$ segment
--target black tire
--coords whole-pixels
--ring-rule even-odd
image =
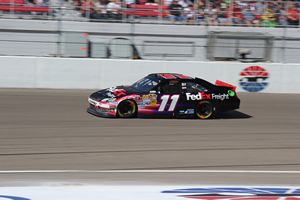
[[[125,100],[121,102],[120,102],[117,109],[117,116],[121,118],[131,118],[136,117],[137,113],[137,107],[136,103],[132,100]]]
[[[196,111],[196,117],[200,119],[207,119],[214,118],[215,114],[215,108],[213,104],[211,102],[207,101],[201,101],[197,104]]]

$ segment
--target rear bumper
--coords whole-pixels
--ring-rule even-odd
[[[240,107],[240,99],[238,98],[234,99],[233,99],[230,101],[225,103],[225,102],[217,107],[217,112],[223,112],[239,109]]]

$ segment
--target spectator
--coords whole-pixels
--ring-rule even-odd
[[[189,7],[184,8],[183,13],[184,11],[184,17],[185,15],[188,24],[194,24],[195,14],[194,7],[195,6],[191,4],[189,5],[187,6]]]
[[[266,8],[266,6],[265,2],[257,1],[259,2],[255,2],[251,5],[250,9],[252,12],[255,18],[253,22],[253,24],[257,25],[260,24],[261,17],[262,17]]]
[[[278,5],[276,9],[277,9],[276,11],[278,23],[278,25],[283,26],[287,26],[288,24],[287,17],[287,13],[284,7],[284,5],[281,1],[281,3],[277,4]]]
[[[183,8],[178,2],[178,0],[173,0],[169,7],[169,11],[171,16],[170,17],[172,21],[172,22],[179,21],[184,21],[185,19],[185,17],[183,15]]]
[[[95,7],[93,0],[86,0],[82,3],[81,8],[81,12],[82,16],[90,18],[93,15],[94,11],[94,5]]]
[[[299,13],[296,7],[295,7],[292,3],[289,7],[287,15],[288,23],[289,25],[294,26],[298,26],[299,24]]]
[[[256,19],[254,15],[253,8],[251,10],[251,5],[249,4],[247,5],[246,5],[242,12],[244,17],[244,22],[247,26],[251,26],[256,23],[257,23],[257,20],[254,19]]]
[[[91,18],[96,19],[107,19],[108,17],[106,9],[106,1],[100,0],[99,1],[95,3],[93,15],[92,13]]]
[[[242,25],[244,21],[244,14],[243,16],[242,10],[239,4],[235,3],[233,8],[232,19],[233,23],[238,25]]]
[[[204,9],[205,14],[209,17],[211,17],[217,14],[217,10],[215,6],[216,5],[214,5],[210,3],[211,4],[206,5],[208,6]]]
[[[284,15],[279,15],[278,22],[279,25],[282,26],[287,26],[288,24],[287,17]]]
[[[206,18],[207,16],[207,21],[208,25],[218,25],[217,14],[217,9],[211,2],[210,5],[209,3],[205,9],[204,10]]]
[[[219,25],[232,25],[231,19],[227,16],[227,10],[228,8],[226,4],[225,3],[222,3],[221,2],[220,7],[217,12],[217,16]]]
[[[203,9],[199,9],[198,12],[196,19],[197,24],[204,25],[206,24],[205,13]]]
[[[33,3],[38,6],[46,6],[46,3],[45,5],[43,0],[34,0]]]
[[[165,5],[170,6],[172,2],[172,0],[163,0],[164,4]]]
[[[277,25],[276,16],[274,12],[271,8],[270,8],[266,9],[266,10],[264,14],[261,18],[261,25],[267,27],[275,27]]]
[[[197,0],[199,1],[195,1],[197,2],[196,7],[196,9],[200,9],[204,10],[205,8],[205,0]]]
[[[122,17],[121,10],[121,6],[119,1],[117,0],[109,0],[111,1],[107,4],[106,9],[107,7],[107,14],[109,18],[116,19],[121,19]]]
[[[217,14],[213,14],[215,15],[210,16],[207,20],[208,25],[212,26],[216,26],[219,25],[218,21]]]
[[[257,16],[261,16],[265,13],[264,12],[267,8],[267,6],[265,2],[263,1],[259,1],[255,3],[255,12]]]
[[[75,9],[79,11],[80,9],[81,11],[81,7],[82,3],[81,0],[73,0],[73,3],[75,7]]]
[[[190,5],[192,5],[192,2],[189,0],[179,0],[178,3],[179,4],[184,8],[186,8]]]

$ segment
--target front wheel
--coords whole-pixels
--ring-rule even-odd
[[[131,118],[136,117],[137,111],[137,107],[136,103],[132,100],[125,100],[121,102],[120,102],[118,106],[117,111],[118,117],[123,118]]]
[[[198,103],[196,109],[196,114],[198,118],[202,119],[206,119],[213,118],[215,113],[215,109],[213,104],[211,102],[207,101],[202,101]]]

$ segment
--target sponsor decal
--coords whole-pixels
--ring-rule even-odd
[[[5,200],[31,200],[28,198],[14,196],[10,196],[0,195],[0,200],[2,199]]]
[[[232,95],[234,96],[235,94],[232,90],[229,95],[229,91],[228,94],[205,94],[204,92],[200,92],[197,94],[186,93],[186,99],[189,100],[209,100],[211,99],[224,101],[223,100],[229,99],[229,96]]]
[[[115,98],[105,98],[100,101],[102,102],[109,102],[110,103],[115,101],[117,99]]]
[[[142,99],[142,103],[140,104],[145,105],[156,105],[157,103],[157,95],[155,94],[146,94],[148,95],[144,95],[140,98]]]
[[[208,99],[212,99],[212,98],[211,94],[207,94],[203,92],[200,92],[197,94],[186,93],[186,99],[189,100],[199,100]]]
[[[157,95],[155,94],[146,94],[148,95],[143,95],[142,98],[144,100],[148,100],[151,99],[149,100],[157,99]]]
[[[202,99],[207,100],[211,99],[211,97],[212,99],[211,94],[207,94],[203,92],[201,92]]]
[[[212,94],[212,99],[221,100],[222,101],[226,99],[229,99],[229,94]]]
[[[188,199],[211,200],[283,200],[281,199],[288,200],[300,200],[300,188],[278,187],[272,188],[274,187],[200,187],[198,188],[192,188],[178,189],[162,191],[162,193],[168,193],[175,194],[180,197],[183,197]]]
[[[108,92],[109,91],[107,95],[110,97],[118,97],[126,95],[126,90],[122,89],[119,89],[115,87],[110,87],[112,88],[108,88]]]
[[[118,97],[125,95],[126,95],[126,91],[123,89],[117,89],[111,92],[113,93],[113,94]]]
[[[195,110],[193,109],[188,109],[184,110],[180,110],[179,113],[182,114],[194,114],[195,112]]]
[[[240,74],[241,78],[242,77],[239,81],[240,86],[245,90],[249,92],[257,92],[261,91],[267,87],[268,86],[268,82],[269,74],[263,67],[259,66],[252,66],[245,68]]]
[[[232,97],[235,96],[235,92],[231,90],[228,90],[228,95]]]
[[[196,94],[186,93],[186,96],[187,100],[201,100],[202,98],[202,97],[201,93]]]

